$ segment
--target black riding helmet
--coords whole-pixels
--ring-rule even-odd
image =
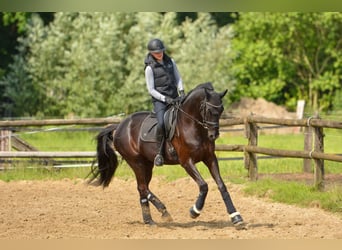
[[[160,52],[165,51],[165,47],[163,43],[160,39],[153,39],[151,40],[150,40],[147,46],[147,49],[151,52],[157,53]]]

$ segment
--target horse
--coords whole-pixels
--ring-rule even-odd
[[[203,162],[208,168],[210,173],[217,185],[232,223],[236,229],[245,229],[245,224],[240,214],[235,207],[220,174],[218,162],[215,152],[215,141],[219,135],[219,120],[224,109],[222,99],[226,95],[227,90],[219,93],[214,90],[211,82],[199,84],[186,95],[183,100],[172,104],[176,114],[174,132],[172,138],[165,140],[164,164],[171,165],[181,165],[192,179],[198,184],[199,194],[196,201],[189,211],[192,218],[196,218],[200,215],[205,203],[208,191],[208,185],[196,167],[196,163]],[[147,111],[140,111],[130,115],[117,125],[113,124],[106,127],[97,135],[97,154],[95,162],[91,168],[89,184],[107,187],[110,183],[119,164],[116,150],[132,169],[135,175],[139,194],[143,220],[144,224],[156,225],[151,216],[149,202],[161,213],[161,217],[167,221],[173,221],[165,206],[156,195],[152,193],[149,187],[154,166],[154,157],[158,149],[156,141],[144,141],[141,136],[144,120],[152,114]]]

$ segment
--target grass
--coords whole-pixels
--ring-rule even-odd
[[[296,182],[282,181],[270,179],[266,179],[255,182],[249,182],[244,190],[247,194],[270,199],[274,201],[280,202],[288,204],[297,205],[303,207],[319,207],[328,211],[334,212],[342,214],[342,186],[336,186],[328,191],[324,192],[320,192],[316,190],[312,187],[305,184]]]
[[[89,132],[85,131],[78,131],[52,132],[51,127],[46,127],[46,132],[28,133],[23,133],[19,134],[20,138],[25,140],[37,148],[41,151],[93,151],[96,147],[95,135],[98,133],[93,131]]]
[[[256,182],[249,182],[243,160],[239,160],[219,161],[221,175],[225,182],[230,182],[243,185],[246,194],[260,197],[264,197],[276,201],[305,207],[318,206],[329,211],[342,214],[342,187],[336,186],[324,192],[316,191],[312,186],[293,181],[283,181],[272,179],[262,179]],[[96,144],[94,138],[98,132],[57,132],[23,133],[19,136],[42,151],[91,151],[95,150]],[[85,178],[90,171],[90,167],[70,168],[56,168],[48,165],[44,167],[30,160],[18,162],[14,163],[11,170],[0,171],[0,180],[6,181],[25,180],[52,180]],[[302,168],[303,160],[290,158],[275,158],[271,159],[258,159],[258,174],[302,173]],[[292,135],[267,135],[263,134],[259,135],[259,145],[264,147],[293,150],[302,150],[304,145],[304,137],[303,133]],[[154,169],[154,177],[159,177],[167,181],[173,181],[180,178],[190,178],[182,167],[178,166],[167,166]],[[338,130],[328,129],[325,132],[325,152],[332,153],[342,153],[340,147],[339,138],[342,137],[342,131]],[[247,140],[242,133],[238,135],[228,133],[222,133],[221,137],[217,140],[217,144],[246,144]],[[134,174],[124,161],[119,167],[116,174],[116,178],[129,179],[135,179]],[[342,164],[330,161],[325,161],[325,173],[342,174]],[[243,153],[239,152],[217,152],[218,158],[229,157],[243,157]],[[204,164],[200,163],[197,166],[202,175],[206,179],[211,178],[209,171]]]

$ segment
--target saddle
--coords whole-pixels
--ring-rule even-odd
[[[141,127],[140,134],[140,139],[145,142],[157,142],[157,120],[156,116],[154,112],[151,112],[144,120]],[[166,140],[171,141],[174,135],[175,131],[176,124],[177,118],[177,112],[178,114],[176,107],[172,106],[168,109],[167,109],[164,115],[164,122],[165,126]]]

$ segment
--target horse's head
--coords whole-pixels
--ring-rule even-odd
[[[218,138],[219,134],[219,120],[224,109],[222,102],[222,98],[224,97],[227,92],[227,90],[224,91],[220,93],[214,92],[216,91],[204,89],[205,93],[205,98],[202,100],[200,108],[200,113],[203,121],[203,125],[208,131],[208,135],[209,139],[214,141]]]
[[[220,93],[214,91],[214,89],[211,83],[207,82],[199,85],[188,93],[188,94],[182,103],[179,109],[187,118],[197,123],[197,125],[203,128],[207,131],[208,138],[213,141],[217,139],[219,135],[219,120],[222,113],[224,109],[222,102],[222,98],[227,94],[227,90]]]

